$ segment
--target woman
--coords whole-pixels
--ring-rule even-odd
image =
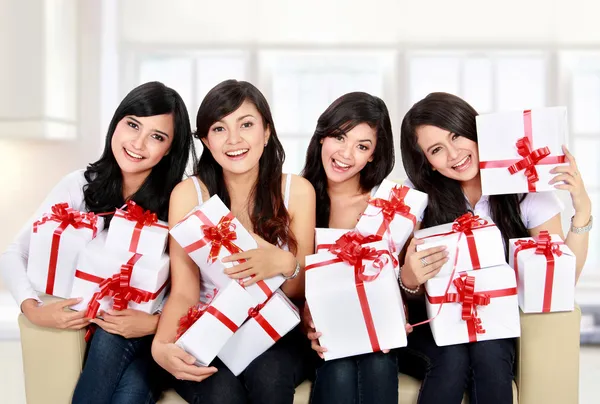
[[[89,165],[87,169],[74,172],[64,177],[50,193],[33,217],[38,218],[56,203],[67,202],[75,210],[98,213],[110,212],[130,200],[157,214],[161,220],[167,220],[169,193],[182,179],[192,145],[191,131],[186,107],[178,93],[158,82],[150,82],[133,89],[118,106],[110,123],[103,153],[98,161]],[[137,403],[153,401],[152,377],[159,368],[153,363],[150,351],[152,336],[156,329],[159,316],[128,309],[117,312],[111,310],[102,314],[103,320],[85,318],[85,311],[64,310],[81,299],[69,299],[47,304],[42,302],[28,280],[26,272],[32,218],[0,259],[0,267],[5,284],[11,291],[25,316],[34,324],[44,327],[78,330],[92,323],[99,325],[90,343],[84,368],[75,390],[73,403]],[[105,227],[109,227],[111,216],[105,216]]]
[[[171,196],[169,222],[172,227],[193,208],[213,195],[218,195],[246,228],[254,233],[259,248],[230,256],[222,261],[232,262],[241,259],[248,260],[225,271],[234,280],[254,276],[247,284],[278,275],[287,279],[280,289],[290,298],[302,300],[304,284],[303,268],[305,256],[312,253],[314,240],[314,191],[310,183],[300,177],[282,174],[284,152],[276,132],[268,103],[259,90],[248,82],[227,80],[214,87],[205,97],[198,111],[196,136],[203,142],[204,148],[194,176],[178,185]],[[170,239],[172,282],[171,296],[165,307],[152,348],[154,359],[165,369],[177,378],[174,389],[188,402],[211,403],[292,403],[295,387],[305,379],[308,347],[298,329],[291,331],[251,363],[237,379],[217,358],[209,367],[194,367],[195,359],[173,343],[177,330],[179,318],[193,305],[211,293],[215,287],[200,275],[198,268],[178,243]]]
[[[317,227],[349,229],[354,228],[360,216],[366,208],[370,197],[378,186],[392,170],[395,162],[392,130],[387,107],[381,99],[362,92],[353,92],[342,96],[333,102],[318,119],[316,130],[309,144],[303,175],[313,184],[317,197]],[[375,352],[367,354],[324,362],[317,369],[311,400],[313,404],[326,403],[398,403],[398,376],[397,361],[395,353]],[[319,346],[318,339],[322,334],[316,332],[307,308],[304,321],[309,330],[308,335],[314,349],[322,359],[326,348]]]
[[[564,208],[555,194],[550,192],[504,195],[482,196],[476,128],[476,111],[464,100],[446,93],[432,93],[412,107],[403,119],[401,130],[401,153],[410,186],[429,195],[429,203],[419,226],[424,228],[450,222],[470,210],[476,215],[491,217],[502,234],[506,252],[509,238],[536,236],[543,230],[563,236],[560,214]],[[408,347],[418,352],[420,358],[425,358],[425,374],[418,403],[460,403],[466,387],[469,387],[471,403],[512,403],[512,388],[515,347],[515,339],[504,339],[441,347],[437,347],[431,335],[430,327],[417,327],[409,339]],[[564,241],[577,257],[577,279],[585,262],[588,245],[588,226],[591,222],[591,204],[573,156],[562,146],[569,164],[551,170],[556,175],[550,182],[555,188],[569,191],[575,210],[570,231]],[[415,247],[420,241],[414,239],[408,247],[400,278],[402,287],[411,295],[422,295],[422,284],[437,274],[447,258],[447,253],[432,249],[417,253]],[[412,300],[409,311],[411,323],[415,323],[425,319],[424,300]]]

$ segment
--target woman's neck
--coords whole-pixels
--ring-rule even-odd
[[[134,194],[138,191],[150,173],[149,170],[148,172],[134,173],[122,173],[123,179],[123,185],[122,187],[124,200],[128,200]]]
[[[257,181],[259,173],[258,164],[254,169],[242,174],[237,174],[223,171],[224,181],[233,207],[243,203],[249,202],[248,200],[249,196]]]
[[[470,204],[473,209],[477,203],[480,199],[482,195],[482,191],[480,174],[478,173],[473,179],[461,183],[462,190]]]
[[[355,176],[341,183],[335,183],[328,180],[327,183],[327,190],[330,198],[347,197],[359,195],[363,193],[363,192],[360,186],[360,179],[359,175],[355,175]]]

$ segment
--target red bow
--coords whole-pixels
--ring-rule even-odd
[[[339,239],[334,246],[329,251],[337,256],[341,260],[353,265],[358,276],[363,281],[372,281],[376,279],[390,259],[395,267],[397,264],[397,260],[388,250],[377,250],[372,247],[366,247],[360,244],[356,238],[349,236],[345,240]],[[378,270],[372,275],[365,275],[365,265],[362,264],[364,260],[374,261],[372,267]]]
[[[141,206],[136,204],[133,200],[128,200],[126,206],[127,210],[125,211],[124,216],[127,220],[136,222],[140,227],[147,226],[151,226],[158,222],[157,215],[149,210],[144,210]]]
[[[533,190],[535,191],[534,183],[538,181],[539,177],[535,165],[539,163],[541,160],[550,155],[550,149],[547,147],[540,148],[532,151],[530,140],[527,136],[519,139],[516,143],[518,154],[524,158],[507,168],[512,176],[523,169],[530,188],[533,186]]]
[[[217,260],[221,247],[226,248],[229,252],[233,254],[242,252],[242,249],[232,242],[237,239],[237,235],[235,232],[235,224],[232,223],[232,218],[224,215],[216,226],[210,225],[202,225],[201,228],[204,233],[205,238],[212,244],[210,252],[208,256],[208,262],[213,263]]]
[[[181,317],[179,321],[179,325],[176,337],[175,339],[177,340],[204,314],[208,306],[204,304],[196,304],[188,309],[187,314]]]
[[[470,212],[462,215],[456,219],[453,223],[452,228],[453,232],[460,233],[466,233],[472,230],[483,226],[487,224],[487,221],[477,216]]]
[[[406,205],[404,201],[405,198],[410,189],[407,187],[400,187],[396,186],[391,189],[389,199],[373,198],[369,201],[369,204],[381,209],[381,213],[383,217],[382,224],[378,230],[377,235],[382,236],[386,232],[391,234],[389,228],[390,224],[396,215],[399,215],[412,221],[414,227],[416,224],[416,217],[410,213],[410,206]]]

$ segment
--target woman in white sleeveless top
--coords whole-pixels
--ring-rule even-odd
[[[391,172],[395,162],[392,130],[387,107],[381,99],[362,92],[355,92],[344,95],[333,102],[318,119],[316,131],[309,144],[303,176],[313,184],[317,197],[317,227],[350,229],[354,228],[360,215],[366,208],[372,192]],[[398,404],[398,376],[396,352],[376,352],[368,354],[322,362],[318,366],[311,400],[313,404],[357,403]],[[313,348],[321,356],[326,347],[321,347],[318,342],[320,333],[315,332],[309,313],[306,308],[304,321],[309,330],[308,337],[312,340]]]
[[[304,291],[303,258],[314,250],[315,192],[309,182],[300,177],[282,174],[284,150],[277,136],[267,101],[257,88],[246,82],[228,80],[218,85],[207,94],[198,111],[196,136],[202,140],[204,149],[195,173],[199,179],[186,180],[176,187],[171,197],[169,224],[174,225],[195,206],[212,195],[218,195],[246,228],[256,234],[258,248],[231,256],[230,261],[243,258],[248,260],[226,271],[233,280],[254,276],[251,283],[280,274],[287,279],[280,289],[291,299],[302,299]],[[204,403],[292,403],[295,387],[305,379],[309,346],[303,335],[296,328],[279,340],[268,350],[253,361],[240,376],[236,377],[217,359],[208,367],[193,366],[195,359],[173,343],[177,330],[179,318],[204,295],[211,292],[213,286],[202,278],[198,268],[178,244],[172,239],[170,245],[172,283],[171,295],[165,306],[153,346],[153,356],[159,364],[177,378],[174,388],[187,402]]]

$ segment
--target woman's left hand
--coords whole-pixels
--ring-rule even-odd
[[[233,279],[243,279],[249,277],[253,277],[244,282],[245,286],[251,285],[261,280],[271,278],[277,275],[284,274],[289,276],[293,274],[296,260],[293,254],[269,243],[256,234],[252,234],[258,245],[258,248],[231,255],[220,260],[225,263],[241,260],[246,261],[229,268],[225,268],[224,273],[228,275]]]
[[[121,335],[125,338],[135,338],[153,334],[156,332],[159,316],[149,314],[138,310],[128,309],[123,310],[113,310],[101,311],[98,315],[103,317],[103,319],[97,318],[91,319],[90,322],[95,324],[102,328],[109,333]]]
[[[552,169],[549,173],[558,174],[548,184],[554,184],[563,180],[564,183],[555,185],[555,188],[569,191],[571,196],[574,209],[576,213],[579,213],[590,216],[591,212],[591,201],[588,195],[582,178],[577,166],[574,156],[569,151],[563,144],[562,149],[569,164],[562,166],[558,166]]]

